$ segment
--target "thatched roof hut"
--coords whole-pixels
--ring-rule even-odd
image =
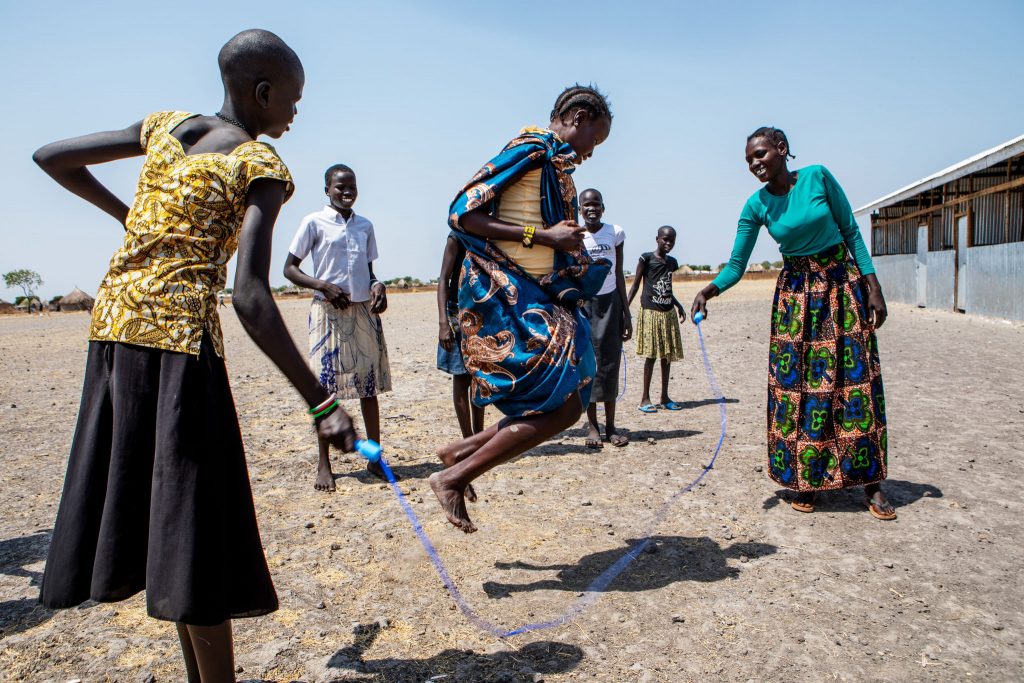
[[[677,272],[684,274],[691,274],[695,272],[689,265],[685,265],[680,266]]]
[[[59,306],[61,311],[90,311],[95,303],[95,299],[76,287],[71,292],[60,299]]]
[[[762,272],[766,269],[759,263],[750,263],[747,268],[747,272]]]

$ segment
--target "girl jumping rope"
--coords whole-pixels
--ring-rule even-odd
[[[430,476],[430,483],[449,521],[467,534],[476,531],[464,503],[476,499],[470,481],[575,424],[588,402],[595,364],[589,326],[580,306],[584,300],[597,294],[611,265],[607,260],[593,261],[583,246],[583,228],[577,224],[577,196],[570,174],[576,165],[588,159],[610,133],[612,115],[605,97],[593,87],[573,86],[558,96],[547,128],[525,127],[459,191],[449,210],[449,224],[466,251],[462,265],[458,299],[459,326],[462,333],[465,366],[473,375],[473,403],[494,406],[508,416],[494,425],[439,450],[438,455],[447,468]]]

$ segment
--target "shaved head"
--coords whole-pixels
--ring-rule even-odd
[[[585,196],[593,198],[602,203],[603,203],[603,196],[597,189],[589,188],[580,193],[579,198],[581,202],[584,201]]]
[[[280,37],[269,31],[258,29],[251,29],[242,32],[230,39],[221,49],[218,56],[218,63],[225,89],[232,93],[244,93],[261,81],[279,81],[283,78],[292,78],[303,74],[301,62],[296,54]]]

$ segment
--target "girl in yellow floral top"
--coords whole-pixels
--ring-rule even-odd
[[[293,344],[271,296],[268,283],[272,231],[278,212],[293,190],[290,173],[272,147],[255,139],[262,134],[277,138],[289,129],[304,82],[303,67],[294,52],[273,33],[254,29],[235,36],[220,50],[219,63],[225,90],[224,104],[215,116],[160,111],[123,130],[93,134],[47,145],[36,152],[35,161],[60,184],[116,218],[125,228],[124,244],[112,258],[94,306],[82,403],[42,586],[41,602],[50,608],[71,607],[87,600],[118,601],[146,589],[149,615],[176,623],[190,683],[235,680],[230,618],[263,615],[277,609],[277,600],[260,542],[240,432],[224,364],[216,296],[225,284],[227,261],[239,250],[233,302],[242,325],[309,403],[319,436],[348,451],[355,445],[350,419],[320,385]],[[90,175],[87,165],[140,155],[146,156],[131,209]]]

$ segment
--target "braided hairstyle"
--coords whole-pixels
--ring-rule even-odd
[[[781,143],[785,143],[787,149],[786,158],[793,159],[797,158],[790,151],[791,147],[786,135],[782,130],[774,127],[763,127],[759,128],[747,137],[747,142],[757,138],[764,138],[777,147]]]
[[[355,175],[354,170],[345,164],[338,163],[331,166],[325,171],[325,186],[329,185],[333,176],[338,173],[347,172]]]
[[[612,116],[607,96],[599,91],[595,85],[584,86],[577,83],[563,90],[556,100],[550,115],[550,120],[556,120],[563,121],[579,110],[585,111],[594,119],[606,118],[611,122]]]

